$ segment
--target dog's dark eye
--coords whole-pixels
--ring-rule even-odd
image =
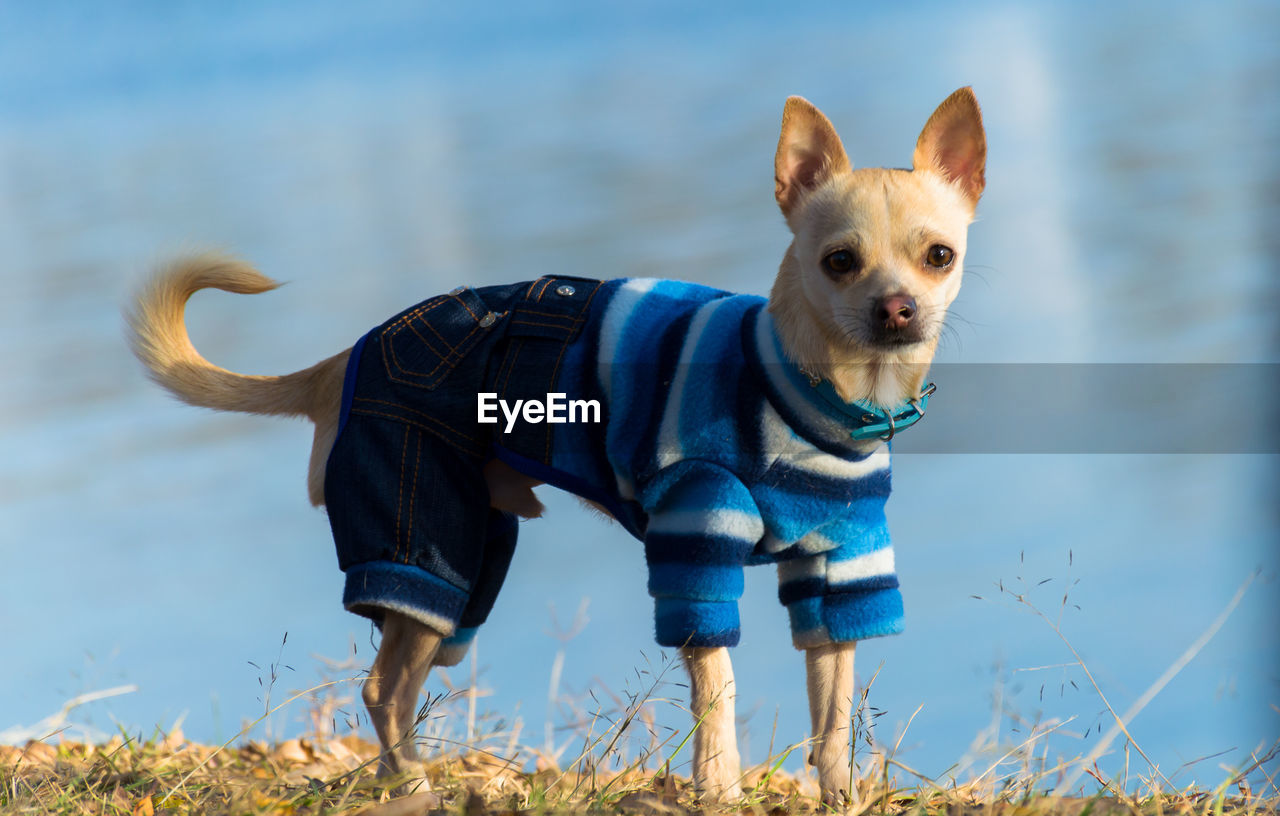
[[[926,255],[926,261],[929,266],[936,268],[944,268],[950,265],[954,258],[954,254],[953,250],[945,246],[939,244],[935,244],[930,247]]]
[[[823,267],[829,272],[838,275],[845,274],[854,270],[858,267],[858,259],[856,254],[849,250],[841,249],[832,252],[825,257],[822,262]]]

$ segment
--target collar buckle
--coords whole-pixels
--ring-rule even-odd
[[[937,391],[936,384],[929,382],[921,391],[919,395],[909,400],[904,408],[896,413],[888,410],[881,413],[873,408],[864,408],[859,419],[863,426],[850,431],[850,437],[856,440],[879,439],[883,441],[892,440],[899,429],[905,429],[913,425],[925,416],[928,398]]]

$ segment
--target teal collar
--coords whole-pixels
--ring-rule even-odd
[[[893,411],[882,409],[866,401],[845,402],[839,396],[828,380],[810,380],[810,384],[821,397],[853,422],[854,426],[850,432],[850,437],[855,440],[881,439],[887,441],[893,438],[896,433],[913,425],[924,417],[929,397],[936,391],[936,385],[932,383],[926,384],[918,397],[904,403]]]

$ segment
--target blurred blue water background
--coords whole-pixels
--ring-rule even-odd
[[[955,87],[972,83],[984,108],[989,141],[988,189],[970,237],[968,277],[941,361],[1276,363],[1280,189],[1280,8],[1273,3],[923,4],[862,8],[853,4],[554,4],[288,3],[0,4],[0,614],[0,728],[15,736],[78,693],[131,683],[139,690],[73,711],[78,727],[148,733],[177,723],[195,740],[226,739],[263,710],[261,680],[279,654],[287,665],[273,697],[318,679],[316,656],[372,658],[367,625],[340,609],[340,580],[323,514],[307,506],[303,483],[310,433],[303,425],[185,408],[149,385],[124,347],[119,310],[154,263],[188,248],[227,247],[291,285],[266,296],[201,295],[188,312],[194,342],[210,360],[243,373],[285,373],[338,350],[391,313],[442,289],[559,274],[671,276],[764,294],[789,237],[772,201],[772,159],[783,98],[797,92],[818,103],[836,124],[856,165],[904,166],[927,114]],[[1262,573],[1221,633],[1130,725],[1138,744],[1177,781],[1218,782],[1256,746],[1280,735],[1275,456],[929,455],[899,456],[890,510],[908,613],[908,633],[859,648],[859,680],[872,677],[877,739],[892,745],[917,706],[898,757],[931,776],[965,760],[976,740],[1015,746],[1040,723],[1074,719],[1048,739],[1048,760],[1089,751],[1109,719],[1054,631],[998,589],[1022,585],[1053,620],[1070,586],[1061,626],[1117,709],[1124,710],[1207,627],[1250,573]],[[635,672],[657,662],[640,546],[561,496],[547,494],[552,520],[524,525],[511,580],[477,646],[484,707],[524,721],[527,741],[540,745],[556,640],[547,632],[589,598],[589,624],[566,645],[562,691],[571,696],[641,688]],[[748,759],[808,736],[801,656],[791,650],[772,570],[750,570],[736,663]],[[307,728],[301,703],[273,719],[275,737]],[[683,714],[666,704],[659,718],[683,727]]]

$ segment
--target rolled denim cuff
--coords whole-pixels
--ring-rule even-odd
[[[468,597],[462,590],[418,567],[381,561],[351,565],[346,571],[343,601],[346,610],[381,622],[387,610],[398,612],[431,628],[445,637],[453,636]]]

